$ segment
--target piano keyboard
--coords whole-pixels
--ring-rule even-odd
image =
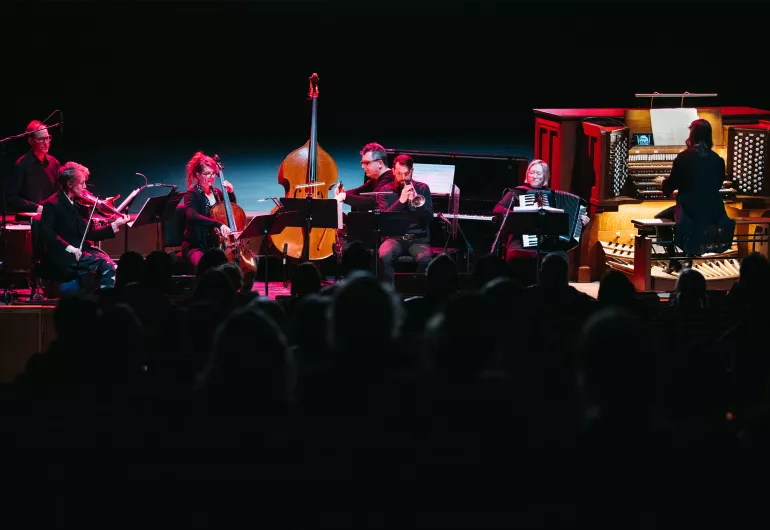
[[[483,215],[459,214],[442,213],[443,216],[448,219],[468,220],[487,221],[493,221],[495,217],[491,216]],[[438,213],[434,213],[434,217],[438,217]]]

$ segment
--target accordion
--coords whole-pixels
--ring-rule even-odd
[[[540,250],[548,252],[559,251],[568,251],[578,246],[583,228],[581,217],[587,213],[587,202],[576,195],[560,190],[533,190],[526,188],[526,192],[519,195],[519,211],[534,208],[542,209],[553,212],[563,211],[568,217],[569,233],[557,236],[544,236],[539,246]],[[522,247],[527,248],[534,248],[538,247],[537,235],[522,234]]]

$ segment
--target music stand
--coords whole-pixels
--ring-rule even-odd
[[[508,216],[502,229],[502,233],[527,234],[536,234],[537,238],[536,255],[536,280],[539,284],[539,278],[541,262],[541,246],[544,236],[552,236],[557,237],[561,235],[569,233],[569,215],[565,212],[550,212],[544,209],[533,211],[517,212],[514,207],[513,212]]]
[[[284,213],[292,212],[296,215],[287,217],[289,220],[287,226],[304,228],[302,254],[300,258],[302,262],[309,261],[309,245],[310,233],[313,228],[339,229],[338,212],[338,202],[334,199],[315,199],[310,196],[306,198],[279,198]]]
[[[287,226],[293,226],[289,223],[296,222],[296,212],[276,212],[278,213],[261,215],[253,217],[249,223],[238,237],[239,241],[242,238],[246,239],[258,237],[263,237],[260,247],[259,253],[264,257],[264,273],[265,295],[267,297],[269,293],[268,282],[268,266],[267,243],[269,235],[281,233]]]
[[[142,226],[154,223],[156,224],[156,250],[161,250],[160,245],[160,223],[168,219],[175,211],[179,203],[183,200],[184,194],[173,192],[163,196],[151,197],[147,199],[134,220],[127,223],[127,227],[132,228],[138,226]]]
[[[375,254],[374,258],[375,266],[374,275],[378,277],[379,250],[382,236],[391,237],[403,236],[414,221],[412,212],[383,212],[376,210],[372,212],[351,212],[347,214],[347,232],[350,239],[357,239],[363,241],[374,233],[375,241]]]

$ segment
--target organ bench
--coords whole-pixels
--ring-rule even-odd
[[[663,257],[653,258],[653,248],[658,242],[657,229],[661,227],[675,227],[675,221],[659,219],[632,219],[632,223],[638,232],[635,236],[633,244],[624,244],[614,248],[605,248],[608,267],[627,273],[638,291],[673,291],[679,272],[665,272],[668,259],[693,260],[693,269],[702,273],[706,280],[709,290],[728,290],[738,280],[740,263],[738,244],[749,244],[756,247],[757,242],[761,244],[758,250],[768,258],[768,227],[770,227],[770,217],[733,217],[736,227],[733,248],[720,254],[698,256]]]

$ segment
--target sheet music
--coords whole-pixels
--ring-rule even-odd
[[[414,163],[413,170],[413,179],[428,185],[432,195],[451,195],[452,187],[454,181],[455,165]]]
[[[692,122],[698,119],[697,109],[693,108],[674,108],[672,109],[650,109],[650,116],[654,141],[656,146],[678,146],[685,145],[689,134],[689,127]]]
[[[138,188],[134,190],[133,190],[125,200],[116,208],[119,212],[124,213],[123,210],[142,190],[144,188]]]

